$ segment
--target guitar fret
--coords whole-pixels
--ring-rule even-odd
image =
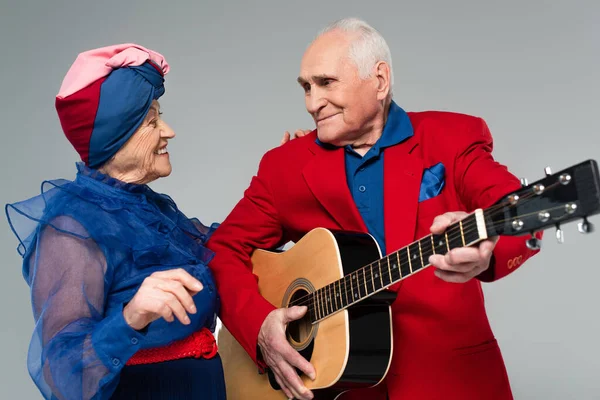
[[[327,308],[325,291],[325,287],[321,288],[321,294],[322,312],[322,318],[325,318],[327,315]]]
[[[332,306],[334,310],[334,312],[338,310],[337,295],[336,286],[335,288],[335,283],[334,281],[332,285],[333,297]]]
[[[463,247],[460,233],[460,229],[457,229],[457,225],[447,230],[450,237],[450,239],[449,244],[451,249],[453,249]]]
[[[346,299],[346,306],[350,304],[348,297],[347,282],[346,283],[347,277],[344,277],[344,291]]]
[[[341,294],[341,283],[339,279],[337,282],[338,286],[337,291],[337,299],[338,309],[344,308],[343,307],[343,300]]]
[[[322,288],[322,297],[323,317],[324,318],[326,317],[328,313],[327,308],[326,293],[326,289],[324,288]]]
[[[330,299],[331,307],[331,312],[333,313],[337,310],[337,306],[335,302],[336,301],[335,292],[335,285],[333,284],[328,284],[331,297]]]
[[[321,303],[320,296],[321,292],[322,291],[318,290],[314,292],[316,293],[315,294],[316,308],[315,308],[317,315],[317,320],[322,319],[323,316],[321,308]]]
[[[352,296],[352,302],[354,302],[355,298],[354,294],[353,279],[355,279],[355,277],[354,273],[350,275],[351,292]]]
[[[433,235],[429,235],[429,236],[431,239],[432,250],[433,254],[437,254],[435,252],[435,245]]]
[[[327,288],[326,286],[322,288],[323,308],[323,318],[326,318],[329,314],[327,298]]]
[[[316,292],[317,294],[318,309],[317,307],[318,315],[318,319],[323,319],[324,317],[323,310],[322,306],[323,307],[321,295],[322,295],[322,290],[320,289]]]
[[[366,290],[366,285],[364,286],[361,278],[360,275],[361,270],[360,269],[356,271],[356,275],[357,291],[358,294],[357,297],[358,300],[362,299],[366,294],[366,292],[362,292],[363,286]]]
[[[326,286],[329,288],[329,304],[331,304],[331,311],[332,315],[334,313],[336,309],[335,300],[335,288],[330,282],[330,284]]]
[[[448,235],[446,230],[445,235],[445,237],[447,250],[449,253],[450,249],[448,239]]]
[[[374,270],[375,265],[372,262],[369,266],[371,281],[371,285],[373,289],[373,292],[375,292],[380,288],[379,283],[379,277],[380,277],[377,269]],[[380,261],[378,259],[377,263],[379,264]]]
[[[420,242],[416,242],[409,245],[411,257],[411,261],[412,271],[415,272],[419,271],[423,268],[422,259],[419,255],[420,255]]]
[[[462,219],[460,222],[459,220],[460,234],[461,232],[462,244],[464,246],[466,246],[464,234],[463,227]]]
[[[447,252],[447,248],[445,240],[443,235],[432,235],[432,240],[434,243],[434,253],[437,254],[445,255]]]
[[[320,291],[318,290],[314,292],[315,295],[314,295],[316,303],[316,307],[315,309],[317,316],[317,320],[321,319],[320,304],[319,297]]]
[[[379,283],[381,279],[380,266],[380,260],[377,261],[378,266],[376,270],[374,272],[374,265],[370,263],[371,269],[371,274],[374,291],[381,289],[383,285],[379,285],[376,283]]]
[[[360,270],[356,270],[358,271],[355,271],[356,280],[355,278],[356,292],[356,300],[360,300],[363,296],[361,292],[362,285],[360,277]]]
[[[369,264],[370,281],[372,289],[372,293],[377,291],[379,289],[379,285],[377,284],[376,286],[376,281],[378,284],[379,278],[378,280],[379,276],[378,272],[373,270],[374,265],[373,263]]]
[[[328,285],[324,287],[325,291],[325,299],[326,315],[329,315],[331,311],[330,306],[330,296],[328,292],[329,292],[329,287]]]
[[[419,252],[421,263],[421,268],[424,267],[425,264],[423,262],[423,256],[422,252],[421,241],[419,240],[418,242]]]
[[[399,268],[401,272],[400,274],[402,279],[408,276],[413,272],[410,268],[410,266],[408,248],[407,247],[405,251],[399,251],[398,254],[400,255],[399,260]]]
[[[318,320],[319,318],[318,309],[317,292],[316,290],[314,293],[313,291],[313,304],[314,308],[315,320]]]
[[[411,257],[409,246],[407,246],[406,249],[408,261],[409,265],[410,273],[411,275],[413,272]]]
[[[431,238],[429,237],[423,239],[421,243],[422,249],[422,255],[424,258],[424,262],[422,259],[423,266],[428,265],[429,265],[429,257],[433,254],[435,254],[433,247],[433,243]]]
[[[341,309],[344,308],[343,295],[342,289],[341,286],[341,280],[339,280],[337,281],[338,287],[337,289],[338,293],[338,298],[339,308],[337,309]]]
[[[335,303],[335,295],[334,286],[331,284],[328,285],[329,289],[330,297],[329,301],[330,303],[331,313],[335,312],[336,308]]]
[[[383,282],[383,276],[381,268],[381,263],[379,259],[378,262],[379,274],[381,286],[382,289],[385,286]],[[387,258],[388,268],[389,270],[389,258]]]
[[[477,223],[476,219],[474,215],[473,215],[469,217],[468,216],[469,221],[466,221],[465,224],[467,228],[466,230],[465,239],[467,243],[471,243],[476,241],[480,239],[479,232],[477,228]]]
[[[315,304],[315,315],[317,320],[321,319],[323,315],[321,313],[321,308],[320,310],[321,304],[321,303],[319,300],[319,292],[317,289],[314,294]]]
[[[393,265],[392,270],[393,272],[389,279],[392,281],[396,281],[401,279],[402,277],[401,265],[400,256],[399,252],[396,252],[396,264]],[[394,275],[394,272],[397,272],[397,279]]]
[[[328,313],[327,311],[326,294],[326,290],[324,286],[322,289],[321,287],[321,293],[322,311],[322,318],[324,318],[326,317]]]

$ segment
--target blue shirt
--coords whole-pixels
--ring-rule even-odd
[[[384,157],[385,149],[400,143],[413,135],[413,128],[409,118],[404,110],[392,101],[389,111],[387,120],[380,138],[370,150],[363,156],[359,154],[349,145],[345,147],[345,166],[347,183],[355,203],[370,234],[375,238],[379,245],[383,255],[386,255],[384,223],[384,210],[383,206],[384,192],[383,176],[384,166]],[[317,139],[320,146],[325,145]]]
[[[199,221],[185,217],[168,196],[153,192],[148,186],[123,183],[79,164],[75,181],[60,180],[44,182],[40,196],[7,206],[9,222],[20,242],[19,251],[24,257],[23,274],[30,287],[35,325],[28,356],[28,370],[45,399],[79,399],[84,398],[109,399],[117,384],[120,372],[130,357],[140,349],[159,347],[186,337],[205,326],[214,329],[219,301],[212,275],[207,265],[214,253],[202,246],[214,228],[204,227]],[[198,312],[189,315],[191,322],[185,326],[177,320],[170,323],[161,318],[151,323],[141,332],[130,328],[123,316],[123,308],[134,296],[145,279],[155,271],[182,268],[203,283],[204,289],[193,297]]]

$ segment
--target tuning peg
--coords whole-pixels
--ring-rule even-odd
[[[541,247],[542,243],[543,242],[539,239],[532,233],[531,238],[529,238],[526,242],[526,246],[531,250],[539,250]]]
[[[578,223],[578,228],[579,232],[584,234],[591,233],[595,231],[595,227],[592,223],[587,220],[587,217],[584,217],[582,222]]]
[[[556,227],[556,238],[558,243],[560,244],[564,243],[564,235],[562,229],[560,228],[560,224],[557,224]]]
[[[540,184],[537,184],[533,186],[533,191],[536,195],[540,195],[544,192],[545,188],[544,185]]]
[[[515,194],[512,194],[508,196],[508,200],[510,204],[515,205],[519,200],[520,199],[519,195]]]
[[[564,173],[559,176],[559,179],[558,179],[561,184],[566,185],[570,183],[572,179],[570,175],[568,173]]]
[[[528,185],[528,181],[527,178],[521,178],[520,181],[521,185],[524,187]]]
[[[512,221],[512,226],[515,231],[519,231],[523,228],[524,224],[522,220],[516,219]]]
[[[577,209],[577,204],[575,203],[567,203],[565,206],[565,211],[569,214],[570,214],[574,213]]]
[[[544,172],[545,170],[545,175],[548,176],[550,176],[552,174],[551,169],[548,165],[546,168],[545,166]]]

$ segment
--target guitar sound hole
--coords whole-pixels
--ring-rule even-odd
[[[313,326],[310,320],[310,309],[301,319],[288,323],[287,332],[288,339],[293,347],[304,347],[307,340],[311,339],[311,337]],[[309,294],[306,290],[300,289],[295,292],[292,296],[289,304],[293,305],[298,304],[302,304],[302,299]]]

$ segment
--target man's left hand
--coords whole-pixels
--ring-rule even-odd
[[[448,282],[457,283],[462,283],[466,282],[485,271],[489,268],[491,257],[496,244],[498,240],[497,236],[480,242],[478,246],[457,248],[451,250],[445,255],[438,254],[430,256],[429,261],[432,266],[436,268],[434,273],[441,279]],[[464,212],[448,212],[435,218],[430,229],[433,234],[441,234],[452,224],[470,215]]]

